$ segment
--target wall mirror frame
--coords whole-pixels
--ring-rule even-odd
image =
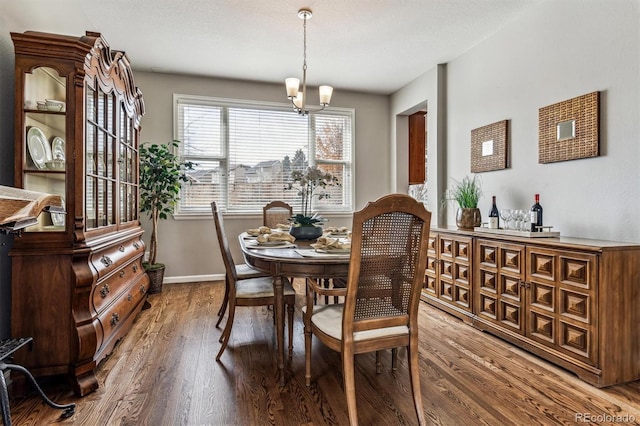
[[[539,109],[539,157],[538,162],[542,164],[547,163],[572,160],[599,156],[599,92],[596,91],[551,105]]]

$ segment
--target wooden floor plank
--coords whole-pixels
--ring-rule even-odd
[[[286,387],[278,387],[273,312],[267,308],[238,308],[229,346],[219,362],[215,361],[222,329],[214,327],[225,284],[218,282],[165,285],[162,293],[148,297],[153,307],[141,312],[131,331],[98,369],[99,390],[83,398],[76,398],[63,380],[40,379],[47,394],[59,403],[76,402],[76,415],[60,421],[60,412],[45,405],[35,394],[10,400],[14,425],[72,424],[83,425],[296,425],[312,426],[349,424],[342,386],[341,359],[339,354],[314,341],[312,355],[312,384],[307,388],[304,377],[304,337],[300,309],[296,310],[293,357],[286,365]],[[572,425],[582,413],[603,418],[589,424],[612,424],[607,415],[629,420],[623,424],[640,424],[640,381],[599,390],[578,379],[575,375],[466,324],[426,304],[420,304],[420,360],[423,406],[427,422],[436,425]],[[382,374],[375,374],[375,354],[356,355],[356,387],[360,423],[368,425],[416,425],[407,367],[406,350],[400,349],[398,371],[390,371],[390,352],[384,353]],[[299,306],[304,302],[303,283],[295,282]]]

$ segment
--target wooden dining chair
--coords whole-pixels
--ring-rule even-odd
[[[346,289],[332,289],[332,296],[341,290],[345,296],[344,303],[325,305],[313,305],[314,293],[323,294],[327,291],[317,280],[308,279],[306,304],[303,308],[305,329],[305,372],[306,386],[311,384],[311,362],[312,334],[330,348],[342,353],[343,379],[350,424],[358,425],[355,387],[354,358],[356,354],[406,347],[408,356],[410,379],[414,404],[419,424],[425,425],[420,388],[418,346],[418,309],[426,265],[431,213],[426,210],[423,204],[405,194],[393,194],[382,197],[354,214],[350,262]]]
[[[270,274],[255,269],[243,262],[243,263],[234,265],[236,272],[237,278],[241,280],[244,279],[262,277],[270,277]],[[215,326],[218,328],[226,312],[228,306],[229,294],[229,281],[230,279],[229,274],[225,273],[225,289],[221,305],[217,313],[218,319]],[[222,335],[220,338],[220,343],[222,340]],[[212,210],[214,207],[212,202],[212,204]]]
[[[272,228],[276,228],[278,224],[287,224],[289,219],[289,218],[293,216],[293,210],[292,206],[285,202],[278,200],[274,200],[276,201],[272,201],[263,207],[263,225]]]
[[[275,304],[275,298],[273,284],[273,277],[265,276],[245,278],[240,278],[237,272],[225,232],[223,219],[221,211],[217,209],[216,203],[212,201],[211,206],[218,240],[224,264],[229,286],[228,293],[228,318],[220,340],[221,346],[215,360],[219,360],[228,344],[237,306],[266,306]],[[295,297],[296,293],[288,279],[284,278],[284,301],[287,310],[288,320],[289,357],[292,358],[293,340],[293,328]]]

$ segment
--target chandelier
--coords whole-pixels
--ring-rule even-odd
[[[312,17],[312,11],[309,9],[300,9],[298,12],[298,17],[303,20],[304,42],[302,88],[300,92],[300,80],[297,78],[286,78],[285,81],[287,96],[292,103],[295,111],[301,115],[305,115],[311,112],[315,112],[323,110],[329,105],[333,90],[332,86],[323,85],[319,87],[319,94],[320,106],[309,108],[306,104],[306,73],[307,69],[306,54],[306,28],[307,20]]]

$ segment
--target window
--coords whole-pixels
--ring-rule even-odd
[[[175,136],[180,142],[180,157],[198,164],[189,173],[190,184],[183,184],[176,214],[210,214],[210,201],[215,201],[226,211],[240,213],[261,212],[264,205],[273,200],[283,200],[298,209],[300,203],[296,191],[284,189],[290,180],[291,171],[315,165],[337,177],[341,186],[326,188],[330,196],[321,200],[314,199],[313,211],[352,211],[352,187],[353,110],[333,108],[306,116],[300,116],[287,105],[243,102],[223,99],[180,95],[174,95]]]

